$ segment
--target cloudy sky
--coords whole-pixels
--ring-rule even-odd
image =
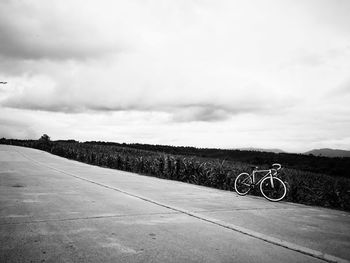
[[[45,132],[53,139],[99,140],[207,147],[235,148],[244,147],[277,148],[293,152],[325,147],[350,149],[350,1],[346,0],[175,0],[130,0],[126,1],[90,0],[51,1],[43,0],[0,0],[0,80],[9,83],[0,85],[0,137],[37,139]]]

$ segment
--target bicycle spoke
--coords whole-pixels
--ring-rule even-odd
[[[245,173],[243,173],[238,176],[237,177],[235,181],[235,188],[236,192],[240,195],[245,195],[250,191],[252,183],[252,179],[249,174]]]
[[[260,187],[260,189],[262,193],[265,198],[271,201],[278,201],[284,198],[284,197],[286,193],[286,187],[282,181],[278,178],[274,177],[275,178],[267,178],[262,181]]]

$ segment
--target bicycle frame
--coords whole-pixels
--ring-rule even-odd
[[[269,176],[270,176],[271,180],[271,184],[273,188],[274,187],[273,183],[273,179],[272,178],[277,175],[277,170],[275,169],[269,169],[267,170],[253,170],[252,175],[251,173],[252,179],[252,181],[254,185],[259,185],[262,180]],[[256,182],[255,181],[255,174],[258,173],[265,173],[266,171],[266,174]]]

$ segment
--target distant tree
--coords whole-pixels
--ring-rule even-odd
[[[39,141],[44,142],[50,142],[51,141],[49,136],[47,134],[43,134],[39,140]]]
[[[37,142],[37,147],[35,148],[38,148],[42,150],[49,151],[50,151],[51,147],[52,147],[52,143],[49,136],[47,134],[43,134],[39,140]]]

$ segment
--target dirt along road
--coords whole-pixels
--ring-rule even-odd
[[[121,171],[97,167],[58,157],[38,150],[12,146],[0,145],[0,262],[349,262],[350,258],[350,214],[346,212],[283,202],[273,203],[259,197],[243,197],[231,192],[139,175]]]

